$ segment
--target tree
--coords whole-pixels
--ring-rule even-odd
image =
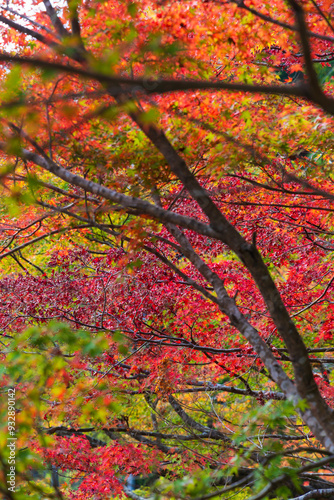
[[[111,1],[25,2],[14,0],[2,7],[1,95],[2,209],[2,276],[0,284],[3,361],[2,393],[15,389],[17,434],[16,491],[8,489],[9,451],[2,453],[2,493],[5,498],[112,498],[123,493],[136,500],[157,494],[163,497],[204,499],[235,494],[240,498],[333,498],[331,479],[334,447],[332,364],[333,294],[330,260],[333,233],[332,152],[334,101],[331,81],[316,65],[328,65],[333,60],[331,6],[328,1],[220,2]],[[4,419],[3,444],[12,425]],[[52,470],[52,488],[46,483],[45,469]],[[44,474],[36,472],[38,458],[44,464]],[[58,487],[57,470],[67,477]]]

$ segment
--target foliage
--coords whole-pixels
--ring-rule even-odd
[[[3,498],[130,499],[161,498],[206,500],[214,497],[258,500],[262,498],[334,498],[332,485],[334,445],[333,330],[334,326],[332,254],[333,218],[333,31],[331,2],[297,1],[142,0],[105,0],[31,1],[11,0],[1,6],[0,97],[1,258],[0,281],[1,373],[0,487]],[[15,419],[15,488],[9,489],[11,447],[6,444]],[[15,392],[15,411],[9,409],[7,397]]]

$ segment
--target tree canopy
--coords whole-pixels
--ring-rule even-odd
[[[324,0],[226,0],[52,0],[7,0],[0,8],[0,178],[2,187],[0,233],[1,420],[0,489],[3,498],[107,499],[111,498],[201,500],[216,498],[243,500],[334,498],[334,391],[333,380],[334,276],[332,266],[334,224],[333,163],[334,88],[332,84],[334,28],[332,1]],[[11,466],[11,447],[15,437],[15,462]]]

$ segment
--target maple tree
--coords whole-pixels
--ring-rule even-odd
[[[0,308],[2,372],[2,396],[13,386],[16,392],[16,492],[7,489],[8,464],[6,402],[2,405],[1,452],[1,493],[4,498],[135,498],[230,498],[331,498],[334,454],[333,383],[333,276],[331,266],[333,223],[333,87],[331,80],[333,53],[332,4],[327,1],[157,1],[11,1],[0,7],[1,36],[0,135],[2,195]]]

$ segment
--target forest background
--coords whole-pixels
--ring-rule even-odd
[[[333,280],[333,90],[334,30],[331,1],[167,0],[120,1],[71,0],[64,2],[9,0],[0,7],[0,61],[1,241],[0,314],[1,336],[1,495],[12,500],[27,498],[102,499],[129,497],[138,500],[149,498],[197,499],[334,498]],[[8,436],[15,425],[15,463],[12,475]],[[14,488],[8,481],[15,472]]]

